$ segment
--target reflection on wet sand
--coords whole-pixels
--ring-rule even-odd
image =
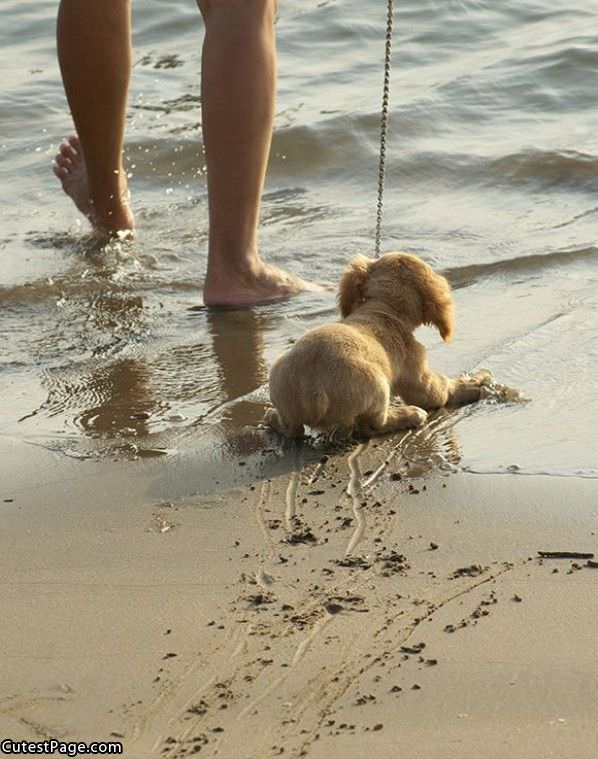
[[[91,436],[99,436],[108,440],[116,436],[131,437],[144,437],[149,434],[148,421],[160,405],[152,395],[149,380],[147,362],[142,359],[124,359],[90,375],[90,383],[94,394],[100,401],[97,405],[86,408],[76,416],[76,420],[84,432]]]
[[[20,419],[22,423],[33,417],[45,416],[51,421],[53,433],[67,433],[66,437],[61,437],[54,447],[65,452],[71,450],[81,456],[89,446],[73,434],[78,431],[94,441],[88,453],[150,454],[137,443],[149,435],[149,421],[162,405],[152,391],[149,367],[146,358],[136,358],[131,336],[139,333],[143,327],[144,318],[142,297],[111,292],[90,298],[69,298],[66,319],[73,312],[79,319],[82,312],[87,312],[88,346],[93,358],[45,371],[42,382],[47,387],[47,397],[40,407]],[[54,339],[60,340],[62,326],[59,322],[56,326]],[[125,358],[113,357],[124,352]],[[60,419],[62,429],[56,430]]]
[[[222,400],[226,407],[221,423],[226,429],[235,430],[248,426],[256,426],[263,418],[264,404],[241,400],[237,403],[230,402],[243,398],[268,381],[268,370],[264,356],[264,343],[263,334],[267,326],[267,318],[254,309],[227,310],[209,309],[207,313],[207,327],[212,340],[213,353],[216,360],[221,381]]]
[[[232,454],[247,454],[264,445],[264,434],[257,429],[264,415],[264,403],[246,397],[267,381],[263,334],[267,324],[266,317],[253,310],[223,311],[204,308],[201,313],[200,340],[173,349],[150,352],[147,346],[141,349],[139,343],[147,329],[144,299],[114,289],[110,283],[108,291],[98,296],[79,292],[70,293],[50,339],[59,341],[64,325],[60,319],[79,318],[87,335],[83,340],[90,358],[46,371],[43,380],[48,396],[38,408],[22,417],[21,423],[33,418],[51,420],[51,434],[61,436],[54,447],[67,453],[98,455],[115,454],[129,456],[154,455],[187,439],[201,439],[209,430],[220,438],[219,446]]]

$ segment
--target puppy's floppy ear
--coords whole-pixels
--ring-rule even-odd
[[[445,342],[449,342],[452,338],[454,323],[454,312],[453,301],[449,284],[443,276],[434,273],[427,283],[423,311],[424,323],[436,326],[442,338]]]
[[[373,260],[362,255],[358,255],[352,259],[348,268],[343,274],[340,282],[338,300],[342,317],[346,317],[364,300],[365,294],[364,290],[369,271],[369,267]]]

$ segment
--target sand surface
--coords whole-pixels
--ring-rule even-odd
[[[254,461],[221,472],[218,486],[201,474],[201,462],[84,462],[69,460],[36,446],[3,442],[0,637],[1,641],[0,735],[17,739],[122,740],[127,758],[213,756],[225,757],[418,757],[578,757],[595,755],[598,748],[597,570],[584,560],[537,559],[538,550],[594,551],[598,548],[595,479],[434,472],[408,467],[389,440],[333,454],[322,463],[293,451],[259,470]]]

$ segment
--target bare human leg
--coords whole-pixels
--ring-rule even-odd
[[[130,0],[61,0],[57,25],[57,39],[59,62],[66,93],[77,132],[62,144],[55,160],[54,172],[77,207],[90,221],[96,232],[109,235],[133,229],[134,221],[128,202],[127,181],[122,162],[126,104],[131,68]]]
[[[259,256],[257,242],[260,203],[270,148],[275,102],[276,74],[275,25],[276,0],[198,0],[206,28],[202,62],[202,98],[203,132],[207,160],[209,211],[209,244],[207,273],[204,285],[204,300],[207,305],[246,305],[285,297],[301,291],[321,289],[264,262]]]

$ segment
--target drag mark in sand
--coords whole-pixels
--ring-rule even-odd
[[[309,731],[298,748],[297,756],[305,756],[310,747],[322,733],[326,724],[335,711],[335,707],[354,684],[367,672],[382,661],[387,659],[408,643],[410,638],[421,623],[431,618],[441,609],[457,599],[474,591],[483,585],[494,580],[513,569],[514,565],[510,563],[503,563],[498,570],[458,591],[430,606],[420,615],[408,622],[393,641],[391,647],[384,649],[382,642],[378,640],[382,632],[388,630],[385,622],[371,634],[370,644],[366,645],[363,636],[358,636],[361,651],[366,650],[373,654],[365,663],[363,659],[356,661],[356,656],[350,656],[337,663],[332,672],[327,673],[327,687],[311,694],[310,702],[312,707],[316,701],[324,702],[319,708],[315,724]],[[379,618],[383,620],[388,617],[393,605],[392,603],[386,614],[379,610]],[[390,641],[385,644],[390,647]]]
[[[331,620],[332,615],[328,615],[316,622],[310,632],[297,647],[291,661],[289,669],[295,667],[305,656],[314,641]],[[288,679],[290,672],[286,672],[271,683],[260,695],[241,710],[235,720],[237,722],[255,711],[256,707],[268,697],[273,692],[277,689]]]
[[[307,635],[298,645],[292,657],[288,670],[272,682],[261,692],[259,696],[248,703],[238,714],[235,719],[235,724],[241,723],[244,718],[256,713],[257,708],[267,697],[280,688],[289,678],[293,669],[302,662],[313,644],[320,638],[322,633],[330,623],[335,614],[328,613],[323,617],[317,620]],[[320,689],[316,692],[305,695],[305,702],[310,705],[317,699]],[[297,707],[294,712],[294,718],[289,722],[293,723],[298,720],[303,709]],[[221,744],[220,739],[213,748],[213,756],[218,755]]]
[[[58,690],[64,691],[56,695],[42,695],[27,697],[8,696],[0,701],[0,713],[9,716],[15,721],[26,727],[30,728],[38,738],[47,739],[59,737],[56,729],[42,724],[33,718],[24,716],[24,711],[37,707],[42,707],[49,702],[68,702],[72,700],[72,695],[73,691],[67,686],[59,686]]]
[[[316,466],[308,482],[310,486],[314,484],[320,477],[324,473],[325,475],[325,465],[330,457],[324,456],[320,462]]]
[[[298,646],[291,662],[291,667],[296,666],[305,656],[315,639],[329,623],[333,615],[329,614],[327,616],[317,622],[313,627],[310,633]]]
[[[408,465],[411,452],[417,452],[418,448],[437,432],[452,428],[456,421],[449,425],[446,424],[446,419],[442,416],[427,423],[422,427],[416,430],[410,430],[402,434],[397,441],[393,445],[390,451],[381,463],[368,478],[363,483],[363,489],[365,490],[373,486],[386,470],[399,453]]]
[[[406,438],[413,433],[409,432],[405,432],[393,447],[391,451],[378,467],[374,471],[363,484],[363,489],[366,489],[372,486],[384,472],[390,464],[399,450]]]
[[[167,729],[172,731],[171,736],[175,736],[171,748],[185,743],[195,728],[193,723],[183,726],[182,730],[176,731],[181,715],[188,714],[190,709],[212,688],[224,678],[223,664],[243,654],[252,627],[248,626],[243,628],[237,628],[223,645],[217,645],[210,649],[194,654],[188,666],[175,678],[169,681],[163,678],[154,701],[147,705],[133,726],[127,745],[132,757],[146,757],[154,754],[164,742]]]
[[[364,535],[366,526],[366,522],[363,510],[364,506],[360,499],[363,493],[363,486],[360,463],[361,456],[366,452],[369,447],[369,442],[361,444],[348,456],[347,461],[350,473],[350,477],[346,492],[352,500],[353,511],[356,523],[354,531],[348,544],[346,550],[346,555],[350,555],[361,541]]]
[[[274,547],[270,532],[267,527],[264,516],[264,512],[270,504],[271,500],[271,484],[270,480],[265,480],[262,484],[260,495],[256,503],[255,510],[255,515],[257,523],[262,533],[266,551],[270,560],[275,556]]]
[[[287,533],[292,533],[295,519],[296,519],[296,502],[300,476],[299,471],[296,470],[292,472],[287,488],[285,498],[285,525]]]

